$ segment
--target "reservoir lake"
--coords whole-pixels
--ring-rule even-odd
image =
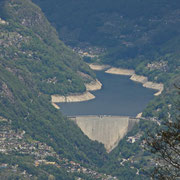
[[[101,90],[95,91],[90,92],[96,96],[96,98],[95,99],[88,101],[81,102],[65,103],[58,103],[58,104],[62,113],[69,116],[88,115],[102,115],[125,116],[135,116],[139,113],[143,111],[146,106],[147,106],[148,102],[154,98],[153,94],[158,91],[142,87],[142,84],[131,81],[128,76],[117,75],[104,73],[104,71],[97,71],[96,73],[97,79],[101,82],[103,86]]]

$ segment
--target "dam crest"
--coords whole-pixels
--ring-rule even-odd
[[[79,127],[85,135],[87,135],[91,140],[96,141],[97,141],[103,144],[107,151],[108,152],[112,151],[118,144],[121,139],[130,131],[131,131],[134,125],[139,122],[139,119],[137,118],[126,116],[119,116],[101,115],[97,115],[99,116],[93,115],[90,115],[86,116],[69,116],[69,119],[73,120]]]

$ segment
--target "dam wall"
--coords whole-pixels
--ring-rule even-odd
[[[101,143],[103,143],[107,151],[108,152],[112,151],[118,144],[121,139],[128,133],[139,120],[135,118],[133,118],[126,116],[77,116],[75,117],[68,117],[72,120],[78,125],[85,135],[87,135],[90,139],[95,141],[95,140]]]

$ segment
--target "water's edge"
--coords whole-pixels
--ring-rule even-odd
[[[143,87],[153,89],[159,91],[154,94],[155,96],[159,96],[162,92],[164,89],[164,85],[161,83],[156,83],[149,81],[148,82],[148,78],[144,76],[142,76],[135,74],[135,71],[131,69],[126,69],[111,67],[107,65],[101,65],[89,64],[89,66],[92,70],[99,71],[105,70],[105,73],[120,75],[130,76],[130,79],[133,81],[138,82],[143,84]],[[51,98],[51,102],[54,107],[58,109],[60,109],[60,107],[55,103],[70,102],[79,102],[88,101],[93,99],[96,97],[89,91],[93,91],[100,90],[102,87],[102,83],[97,79],[88,84],[85,84],[86,88],[86,92],[85,92],[81,94],[75,94],[67,96],[56,95],[52,95]]]

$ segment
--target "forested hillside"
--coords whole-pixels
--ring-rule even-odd
[[[85,90],[83,79],[78,75],[78,71],[86,73],[95,77],[91,71],[78,55],[64,45],[58,38],[56,31],[51,26],[39,8],[28,0],[5,0],[0,2],[0,33],[0,121],[2,137],[3,137],[7,137],[6,141],[2,138],[1,145],[0,163],[7,163],[6,167],[16,167],[17,172],[13,174],[5,171],[0,171],[0,175],[2,179],[10,178],[19,177],[19,173],[25,171],[34,176],[31,178],[47,179],[50,174],[61,179],[74,179],[70,172],[69,175],[64,171],[51,167],[38,167],[38,170],[34,165],[34,161],[40,159],[41,153],[33,153],[37,147],[33,142],[46,143],[43,147],[50,146],[61,158],[66,157],[69,161],[73,160],[93,167],[100,166],[107,156],[103,145],[90,141],[80,130],[76,125],[65,117],[50,104],[50,95],[54,93],[65,94],[73,92],[81,92]],[[17,138],[23,136],[18,134],[19,131],[25,133],[23,140],[11,141],[11,135],[13,138],[13,133],[18,135]],[[32,148],[25,150],[25,154],[21,152],[29,146]],[[10,147],[5,147],[10,143],[12,143]],[[19,165],[20,172],[17,168]],[[15,149],[11,150],[15,145]]]
[[[1,26],[2,31],[1,36],[2,41],[1,44],[3,48],[1,50],[2,58],[11,59],[11,66],[14,62],[14,65],[23,67],[32,74],[32,78],[36,80],[39,88],[41,91],[47,94],[53,94],[57,93],[64,94],[75,92],[81,92],[85,90],[85,87],[81,78],[79,78],[77,73],[78,71],[87,73],[93,75],[86,64],[74,53],[68,48],[60,41],[59,42],[58,36],[54,28],[52,28],[47,20],[40,11],[40,9],[34,5],[31,5],[29,1],[25,3],[21,2],[17,3],[12,1],[12,5],[6,4],[2,12],[3,12],[2,17],[5,17],[9,23],[8,25]]]
[[[179,56],[179,40],[180,38],[179,33],[180,21],[179,23],[180,15],[180,2],[177,0],[170,1],[166,0],[149,0],[145,1],[141,0],[97,0],[99,1],[81,0],[76,1],[70,0],[66,1],[62,0],[59,1],[55,0],[50,1],[46,0],[34,0],[34,2],[38,3],[54,26],[55,26],[64,42],[72,46],[81,46],[82,43],[100,47],[108,48],[107,53],[101,60],[105,63],[109,63],[118,66],[131,67],[135,67],[144,60],[154,61],[162,56],[165,58],[173,57],[172,59],[177,58],[176,55]]]

